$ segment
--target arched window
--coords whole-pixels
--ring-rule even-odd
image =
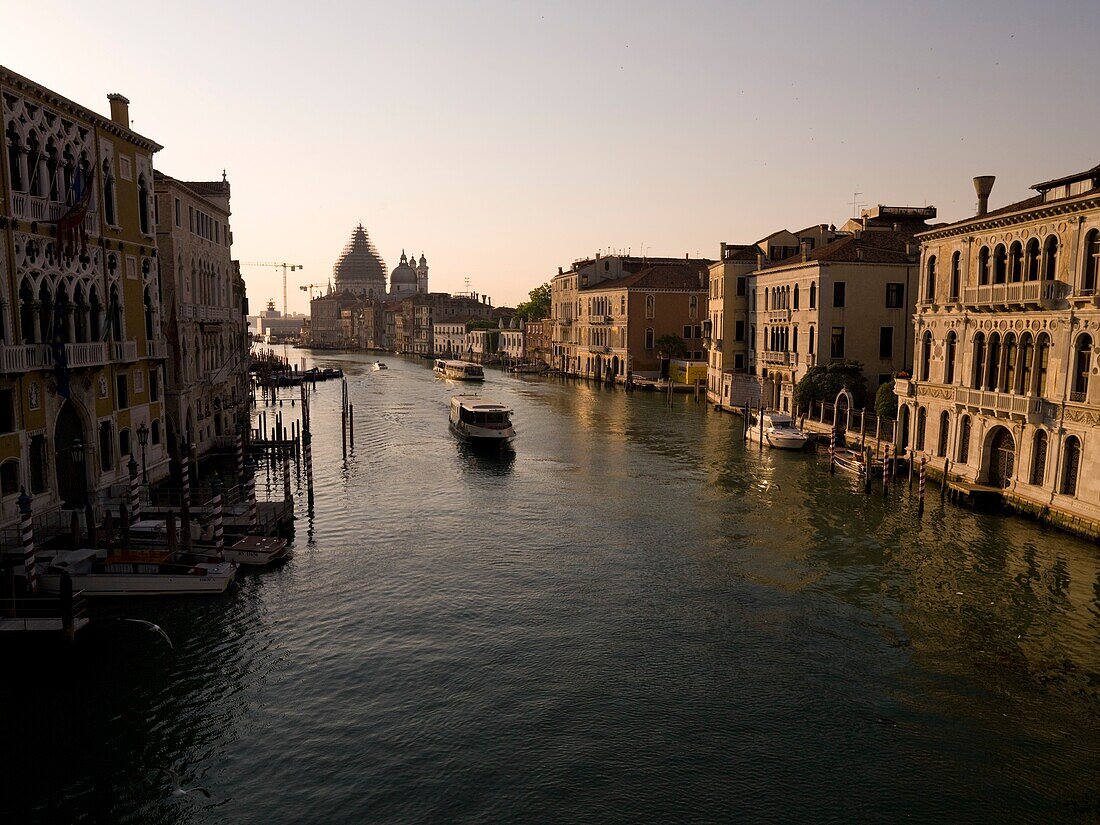
[[[154,307],[149,288],[145,286],[144,293],[145,329],[147,341],[151,341],[154,337]]]
[[[1091,295],[1096,292],[1098,279],[1100,275],[1100,230],[1094,229],[1087,233],[1084,250],[1085,257],[1082,284],[1082,293]]]
[[[104,213],[104,219],[108,224],[113,226],[117,225],[117,217],[115,199],[115,183],[112,171],[111,164],[109,159],[104,159],[103,163]]]
[[[52,321],[53,299],[47,283],[44,279],[40,286],[38,299],[39,303],[39,342],[48,343],[52,341]]]
[[[942,457],[946,457],[948,452],[950,428],[950,414],[946,410],[941,413],[939,425],[939,430],[937,446],[937,456]]]
[[[955,363],[957,348],[957,336],[953,330],[948,333],[946,339],[945,350],[944,383],[949,384],[953,384],[955,379]]]
[[[1046,333],[1042,333],[1037,337],[1036,354],[1036,370],[1037,374],[1036,395],[1041,396],[1045,396],[1047,385],[1047,379],[1049,366],[1050,344],[1050,338]]]
[[[689,318],[694,319],[698,317],[698,296],[692,294],[689,298]]]
[[[1057,262],[1059,246],[1058,240],[1055,235],[1051,235],[1047,239],[1044,245],[1043,264],[1044,280],[1054,280],[1057,272]]]
[[[795,284],[793,291],[793,309],[799,309],[800,297],[800,289],[798,284]]]
[[[815,351],[815,328],[811,326],[808,333],[808,353],[812,355]]]
[[[91,341],[98,341],[102,339],[102,308],[96,287],[94,286],[90,290],[89,305],[89,332]]]
[[[930,370],[930,364],[933,340],[931,331],[926,331],[922,337],[921,357],[920,380],[925,381],[929,380]]]
[[[1081,334],[1076,339],[1074,349],[1074,360],[1073,387],[1070,400],[1078,403],[1084,403],[1087,399],[1089,375],[1092,357],[1092,337],[1088,334]]]
[[[140,175],[138,181],[139,228],[142,233],[147,235],[151,234],[149,216],[149,196],[147,184],[144,175]]]
[[[925,300],[928,304],[934,302],[935,296],[936,270],[936,263],[937,259],[935,255],[928,257],[926,273]]]
[[[1028,241],[1026,246],[1024,267],[1025,273],[1025,279],[1028,281],[1035,281],[1039,279],[1041,255],[1039,241],[1037,238],[1033,238]]]
[[[0,464],[0,495],[5,496],[14,495],[20,493],[20,470],[19,461],[15,459],[10,459]]]
[[[35,300],[33,290],[28,280],[24,278],[21,282],[19,293],[20,305],[20,333],[23,343],[28,344],[35,343],[36,338]]]
[[[1071,436],[1066,439],[1063,449],[1063,467],[1061,488],[1060,492],[1065,495],[1076,495],[1078,479],[1082,455],[1081,441],[1075,436]]]
[[[999,334],[995,332],[990,334],[988,346],[988,377],[985,387],[991,390],[997,390],[999,383],[1001,347],[1001,342]]]
[[[995,284],[1004,284],[1007,279],[1007,252],[1004,244],[998,244],[994,251],[993,276],[993,280]]]
[[[766,311],[770,309],[771,295],[772,289],[765,289],[764,292],[765,304],[764,308]]]
[[[983,246],[979,251],[978,264],[978,281],[979,285],[987,285],[990,281],[990,251],[987,246]]]
[[[926,408],[922,406],[918,408],[916,422],[915,450],[923,451],[925,447],[926,419]]]
[[[981,332],[977,332],[974,337],[973,348],[973,364],[972,387],[975,389],[982,389],[984,384],[985,362],[985,335]]]
[[[70,326],[68,322],[69,314],[69,301],[63,284],[59,284],[55,296],[53,319],[54,326],[52,336],[62,343],[71,343]]]
[[[1031,385],[1033,374],[1033,343],[1031,334],[1026,332],[1020,337],[1019,366],[1019,375],[1017,380],[1016,391],[1023,395],[1031,394]]]
[[[648,320],[654,318],[655,308],[655,295],[650,294],[645,297],[645,316]]]
[[[809,293],[809,308],[812,309],[816,308],[816,296],[817,292],[816,283],[811,283]]]
[[[6,133],[8,148],[8,156],[9,178],[11,182],[12,192],[23,192],[25,185],[25,177],[23,169],[23,149],[19,136],[12,123],[9,123]]]
[[[87,315],[87,307],[83,288],[81,284],[77,284],[74,288],[73,301],[74,323],[74,340],[77,342],[86,342],[88,338]]]
[[[1030,483],[1037,486],[1042,486],[1045,478],[1045,468],[1047,459],[1048,443],[1048,437],[1045,431],[1039,429],[1035,434],[1033,441],[1032,460],[1032,464],[1030,476]]]
[[[111,285],[109,294],[108,319],[112,336],[115,342],[123,342],[122,317],[122,310],[119,293],[118,284]]]
[[[1018,241],[1014,241],[1009,250],[1009,280],[1012,282],[1018,282],[1022,280],[1023,261],[1023,249],[1022,244]]]
[[[950,293],[949,297],[952,301],[959,299],[959,294],[961,275],[961,255],[958,251],[952,255],[951,264]]]
[[[797,353],[798,351],[798,329],[797,324],[791,328],[791,343],[790,347],[791,351]]]
[[[1016,365],[1017,351],[1017,340],[1015,334],[1010,332],[1005,335],[1004,342],[1004,368],[1000,388],[1004,392],[1015,392]]]
[[[159,419],[154,419],[151,424],[150,437],[150,444],[157,445],[161,443],[161,423]]]
[[[957,456],[958,463],[967,464],[969,455],[969,445],[971,434],[971,420],[969,416],[964,415],[960,422],[959,440]]]

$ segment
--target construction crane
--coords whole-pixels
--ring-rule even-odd
[[[273,262],[245,262],[240,265],[245,266],[270,267],[282,268],[283,272],[283,316],[287,317],[288,312],[287,291],[287,271],[293,272],[305,268],[301,265],[293,265],[283,262],[279,263]]]
[[[313,289],[323,290],[326,285],[324,284],[316,284],[310,283],[299,287],[301,291],[308,291],[311,302],[313,299]]]

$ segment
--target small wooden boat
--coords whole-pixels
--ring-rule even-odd
[[[217,594],[224,593],[235,577],[237,566],[234,562],[215,560],[184,560],[162,550],[132,550],[100,557],[101,552],[91,547],[68,551],[59,551],[51,557],[44,557],[39,564],[38,581],[44,592],[60,593],[61,573],[68,572],[76,589],[82,590],[85,596],[136,596]]]
[[[865,475],[868,471],[867,457],[857,451],[845,448],[835,448],[833,455],[833,463],[838,469],[861,476]],[[871,472],[881,474],[883,466],[882,458],[872,458],[869,466]]]

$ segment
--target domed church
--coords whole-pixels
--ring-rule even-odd
[[[418,293],[427,294],[428,290],[428,267],[426,259],[422,253],[418,262],[415,256],[407,257],[403,249],[399,265],[391,272],[389,297],[397,299],[405,298]]]
[[[383,298],[386,294],[386,285],[385,264],[361,223],[354,231],[334,266],[335,289],[337,293],[348,292],[358,296],[373,298]]]

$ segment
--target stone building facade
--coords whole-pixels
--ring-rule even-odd
[[[159,172],[155,173],[157,232],[165,310],[165,330],[169,348],[166,388],[169,447],[174,451],[182,438],[191,446],[193,458],[212,450],[218,437],[232,435],[239,426],[247,426],[248,380],[247,305],[239,269],[231,254],[230,203],[231,188],[227,180],[184,182]]]
[[[60,507],[82,508],[87,500],[103,502],[128,483],[130,461],[144,466],[151,480],[165,474],[167,463],[163,365],[166,349],[161,330],[163,299],[156,248],[152,156],[161,146],[131,130],[126,97],[109,95],[111,115],[107,118],[0,66],[0,116],[6,138],[0,170],[0,525],[17,519],[17,501],[22,487],[32,496],[35,513]]]
[[[565,373],[608,382],[624,382],[629,374],[657,374],[663,354],[655,342],[668,334],[682,338],[692,359],[703,360],[703,324],[706,319],[708,291],[707,272],[712,261],[704,259],[645,258],[597,255],[594,259],[578,261],[567,271],[560,270],[551,280],[551,365]]]
[[[976,178],[980,206],[977,215],[921,233],[921,280],[914,322],[915,371],[911,380],[898,380],[900,444],[956,478],[997,491],[1016,505],[1048,514],[1053,521],[1084,520],[1100,531],[1100,459],[1100,166],[1033,186],[1036,195],[990,212],[986,207],[993,178]]]

